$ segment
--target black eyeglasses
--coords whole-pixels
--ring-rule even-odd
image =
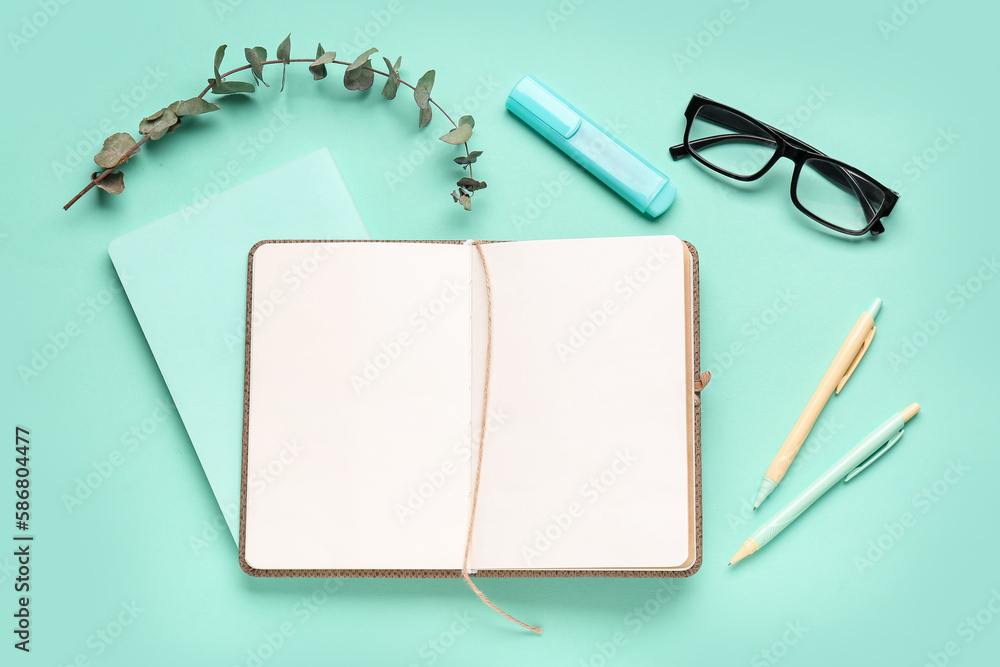
[[[728,177],[742,181],[752,181],[762,177],[782,156],[791,159],[795,164],[791,185],[791,198],[798,209],[814,220],[841,233],[857,236],[870,232],[873,236],[885,231],[881,219],[891,212],[899,195],[857,169],[830,157],[782,131],[756,120],[737,110],[699,95],[694,95],[685,112],[687,122],[683,143],[670,148],[671,157],[676,160],[690,154],[702,164]]]

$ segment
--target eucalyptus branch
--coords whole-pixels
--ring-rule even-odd
[[[394,65],[385,57],[386,71],[374,68],[369,57],[378,50],[370,49],[351,62],[336,59],[336,52],[326,52],[319,43],[315,59],[290,58],[290,35],[279,45],[275,59],[266,60],[266,49],[260,46],[243,49],[248,63],[220,74],[226,45],[219,46],[215,54],[214,76],[196,97],[175,102],[144,118],[139,125],[140,140],[136,141],[130,134],[122,132],[109,136],[93,160],[104,171],[92,173],[90,182],[63,207],[65,211],[95,186],[112,194],[120,194],[124,189],[124,173],[115,170],[139,152],[142,145],[151,139],[156,141],[179,127],[184,116],[198,115],[218,110],[220,105],[203,100],[207,93],[222,95],[256,92],[258,83],[270,87],[263,79],[263,66],[282,65],[282,91],[284,86],[286,66],[291,63],[310,63],[309,69],[316,81],[326,78],[326,65],[345,65],[343,84],[348,90],[363,91],[372,86],[375,73],[387,79],[381,94],[388,100],[394,99],[400,83],[412,90],[415,102],[419,108],[418,125],[425,128],[432,116],[432,107],[440,111],[454,128],[440,138],[443,142],[464,147],[465,155],[454,158],[454,162],[469,170],[469,175],[459,180],[451,196],[467,210],[471,210],[471,198],[477,190],[486,188],[485,182],[475,180],[472,166],[483,152],[470,150],[468,144],[475,123],[471,115],[462,116],[457,122],[430,96],[435,74],[434,70],[427,71],[415,86],[399,77],[400,57]],[[249,69],[252,73],[254,82],[228,81],[228,77]]]

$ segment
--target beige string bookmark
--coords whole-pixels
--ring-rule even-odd
[[[544,629],[539,626],[532,626],[525,623],[512,616],[490,601],[487,597],[471,580],[468,567],[482,470],[482,465],[486,432],[492,345],[492,299],[490,278],[487,262],[482,248],[481,241],[467,241],[466,244],[475,245],[481,260],[484,272],[487,303],[487,336],[484,389],[483,394],[482,417],[476,472],[473,491],[471,510],[462,569],[462,575],[468,585],[484,603],[509,620],[540,635]]]

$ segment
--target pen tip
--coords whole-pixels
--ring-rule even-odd
[[[753,538],[748,538],[736,553],[730,560],[730,565],[740,561],[749,555],[757,551],[760,548]]]
[[[882,306],[883,302],[880,298],[876,298],[868,310],[868,314],[874,319],[878,314]]]
[[[913,403],[901,412],[904,422],[912,418],[922,407],[917,403]]]

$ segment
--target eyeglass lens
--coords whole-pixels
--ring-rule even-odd
[[[757,174],[768,164],[777,149],[777,143],[773,135],[760,125],[746,117],[716,106],[706,105],[699,108],[692,121],[688,137],[691,151],[715,168],[732,175],[747,177]]]
[[[795,185],[795,196],[799,204],[805,211],[830,224],[851,231],[859,231],[865,229],[878,213],[885,201],[884,191],[865,176],[843,165],[818,158],[809,158],[803,163]]]

